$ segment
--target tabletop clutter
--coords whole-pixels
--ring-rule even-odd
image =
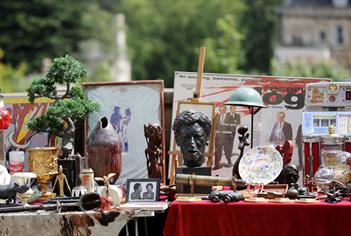
[[[51,99],[52,103],[44,114],[28,121],[28,128],[38,133],[47,133],[48,147],[31,147],[23,145],[14,150],[9,151],[8,158],[1,152],[3,162],[0,166],[0,213],[36,211],[118,211],[146,210],[155,211],[164,211],[168,206],[168,202],[175,200],[181,202],[205,201],[212,205],[221,202],[234,204],[240,201],[266,203],[318,203],[322,201],[332,204],[337,204],[343,200],[350,200],[351,192],[350,173],[351,161],[350,146],[345,145],[351,136],[351,113],[343,111],[339,114],[322,113],[321,109],[316,112],[315,107],[325,100],[338,102],[339,96],[348,107],[350,103],[351,83],[337,83],[329,82],[308,84],[306,88],[306,103],[311,109],[305,111],[302,126],[302,136],[306,159],[305,166],[297,166],[292,163],[293,145],[292,139],[287,139],[275,145],[263,145],[253,146],[254,114],[267,107],[263,102],[261,95],[253,88],[244,86],[237,88],[233,95],[219,106],[240,106],[247,107],[251,116],[251,131],[246,125],[240,125],[240,117],[233,116],[233,124],[226,124],[224,114],[218,113],[211,118],[202,112],[191,109],[178,110],[172,125],[176,149],[170,155],[172,163],[181,163],[170,167],[170,178],[174,178],[174,182],[166,186],[165,159],[164,125],[149,121],[141,124],[138,131],[143,131],[145,138],[136,137],[143,145],[142,170],[146,171],[142,178],[129,178],[125,176],[123,164],[126,160],[126,153],[132,153],[133,148],[128,132],[134,114],[130,107],[123,107],[124,114],[121,113],[122,108],[116,104],[109,106],[110,113],[95,114],[94,127],[85,132],[86,138],[85,156],[74,151],[75,122],[97,111],[104,105],[87,97],[84,91],[76,83],[87,75],[81,63],[69,56],[54,59],[46,76],[33,81],[28,91],[29,102],[34,103],[36,99],[44,97]],[[227,154],[227,146],[211,145],[219,140],[231,140],[231,156],[236,130],[239,154],[234,164],[229,157],[227,167],[232,169],[229,176],[212,176],[214,172],[221,168],[220,161],[222,150]],[[192,98],[183,104],[198,106],[213,104],[201,102],[201,80],[202,72],[199,68],[197,90]],[[9,125],[9,114],[3,103],[0,103],[0,131],[2,135]],[[276,130],[271,133],[282,137],[284,127],[277,122]],[[56,83],[66,86],[66,91],[57,91]],[[198,62],[203,70],[204,50]],[[128,96],[128,88],[123,88],[124,84],[116,84],[123,87],[122,92]],[[340,124],[349,123],[343,134]],[[61,137],[60,145],[54,138]],[[316,143],[321,144],[318,148],[316,155]],[[279,114],[283,122],[285,115]],[[319,168],[314,168],[317,160]],[[235,130],[233,135],[228,131]],[[215,159],[213,164],[213,150]]]
[[[45,77],[35,78],[27,91],[29,104],[36,108],[38,99],[49,99],[48,106],[46,112],[40,112],[27,121],[25,125],[31,134],[24,143],[16,143],[19,141],[13,139],[14,131],[8,135],[12,146],[6,158],[5,147],[6,143],[5,133],[10,124],[10,112],[1,100],[0,107],[0,147],[0,157],[1,161],[0,170],[0,213],[36,211],[41,210],[62,212],[66,211],[113,210],[134,210],[123,205],[128,199],[129,186],[125,183],[115,184],[122,172],[122,156],[126,150],[128,144],[116,130],[117,128],[126,129],[121,126],[117,127],[115,117],[102,116],[97,121],[86,141],[86,157],[75,152],[74,146],[75,140],[76,122],[85,118],[89,113],[99,111],[101,104],[88,98],[78,83],[88,75],[83,65],[73,57],[67,56],[54,59]],[[141,199],[136,199],[137,203],[152,202],[154,206],[151,210],[164,210],[167,204],[158,204],[162,190],[160,192],[161,164],[161,158],[162,154],[160,132],[161,128],[157,123],[145,123],[145,138],[149,145],[146,149],[144,158],[147,165],[149,176],[143,180],[141,186],[148,189]],[[47,146],[39,147],[32,147],[30,141],[36,134],[44,134],[47,139]],[[150,210],[147,206],[142,206],[138,209]],[[61,90],[56,86],[60,85],[66,89]],[[144,183],[149,179],[151,183]]]

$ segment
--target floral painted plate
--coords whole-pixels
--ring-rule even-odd
[[[257,146],[245,153],[239,164],[239,173],[241,177],[246,183],[253,184],[267,184],[271,182],[277,178],[281,171],[283,167],[283,159],[281,155],[277,150],[272,147],[268,146]]]

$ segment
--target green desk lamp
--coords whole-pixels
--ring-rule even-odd
[[[236,90],[233,93],[230,97],[228,101],[223,104],[228,105],[245,106],[249,109],[251,116],[251,149],[253,146],[253,124],[254,116],[261,108],[265,108],[267,107],[263,102],[261,96],[255,89],[248,87],[241,87]]]

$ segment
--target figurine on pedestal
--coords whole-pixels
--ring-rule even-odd
[[[177,115],[174,121],[173,125],[173,129],[176,143],[180,147],[184,162],[185,167],[177,168],[176,173],[188,174],[207,175],[211,176],[211,167],[201,167],[205,160],[204,153],[205,155],[205,148],[210,137],[211,131],[211,121],[207,116],[200,112],[185,110]],[[196,193],[207,193],[211,192],[211,187],[196,187],[195,190]],[[177,192],[185,193],[191,190],[185,186],[177,185]]]
[[[156,124],[151,124],[149,123],[144,125],[144,134],[148,145],[146,149],[145,150],[145,154],[147,161],[148,178],[161,178],[162,172],[162,159],[161,161],[162,155],[162,129],[160,125]]]
[[[245,146],[247,146],[250,144],[249,139],[249,133],[247,133],[248,129],[247,126],[241,126],[238,128],[239,138],[239,142],[238,149],[240,150],[240,154],[233,167],[232,175],[236,178],[242,179],[239,173],[239,163],[243,156]]]
[[[54,189],[57,182],[58,182],[59,186],[59,197],[65,197],[64,192],[64,185],[66,184],[71,196],[71,190],[67,180],[66,176],[63,172],[63,168],[60,164],[59,168],[59,172],[58,175],[57,175],[54,183],[53,188]]]

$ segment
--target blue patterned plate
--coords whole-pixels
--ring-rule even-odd
[[[276,179],[279,175],[283,167],[283,159],[281,155],[277,150],[272,147],[268,146],[257,146],[245,153],[239,164],[239,174],[243,180],[250,184],[267,184],[271,182]]]

